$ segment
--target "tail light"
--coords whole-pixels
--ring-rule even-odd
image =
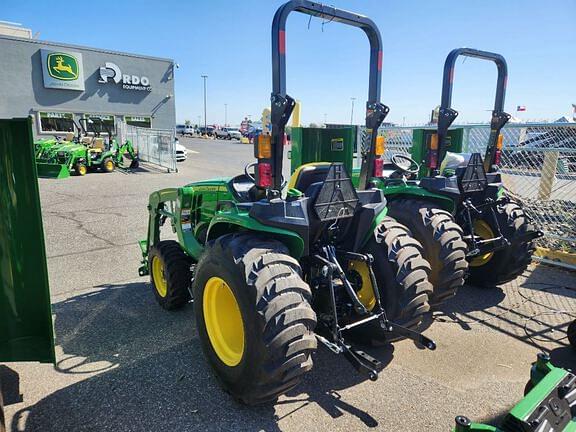
[[[503,135],[499,134],[496,145],[496,149],[494,159],[494,164],[496,165],[500,165],[502,152],[503,144]]]
[[[257,159],[268,159],[272,157],[271,139],[270,135],[266,134],[259,134],[257,137]]]
[[[257,186],[263,188],[272,187],[272,168],[270,163],[260,162],[257,166]]]
[[[377,156],[381,156],[384,154],[385,148],[385,137],[383,136],[379,136],[376,138],[375,155]]]
[[[374,161],[374,171],[373,176],[376,177],[382,177],[383,175],[383,167],[384,163],[383,159],[382,159],[378,157]]]
[[[438,134],[430,134],[428,140],[428,147],[427,164],[428,168],[433,169],[437,169],[438,167],[439,152],[438,149]]]

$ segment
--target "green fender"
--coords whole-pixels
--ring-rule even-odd
[[[261,223],[250,217],[247,212],[240,212],[235,208],[229,210],[217,212],[215,216],[211,221],[208,230],[207,239],[213,239],[230,232],[239,231],[249,231],[265,233],[269,236],[278,240],[285,244],[288,248],[292,257],[299,259],[304,254],[304,240],[297,234],[289,230],[268,226]]]
[[[395,199],[402,198],[416,198],[428,201],[434,201],[443,209],[452,213],[455,211],[455,203],[453,199],[444,195],[431,192],[419,186],[405,183],[396,185],[385,185],[381,179],[372,179],[376,187],[382,190],[386,198],[389,202]]]

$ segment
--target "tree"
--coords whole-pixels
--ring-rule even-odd
[[[185,120],[185,126],[191,126],[191,121],[189,120]]]

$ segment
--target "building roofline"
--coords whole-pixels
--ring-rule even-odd
[[[32,43],[40,45],[44,45],[67,48],[86,50],[101,53],[117,55],[135,58],[145,59],[166,62],[175,63],[173,59],[150,56],[123,52],[106,49],[101,49],[77,45],[33,39],[24,38],[6,35],[0,35],[0,39],[11,40],[22,42]]]

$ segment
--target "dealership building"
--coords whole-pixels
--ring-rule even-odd
[[[175,125],[174,76],[175,64],[173,60],[37,40],[26,34],[7,32],[5,25],[0,34],[0,50],[2,57],[0,64],[0,118],[7,118],[33,116],[34,122],[34,136],[41,137],[74,130],[74,122],[83,118],[98,117],[112,130],[116,130],[119,122],[153,129],[173,129]]]

